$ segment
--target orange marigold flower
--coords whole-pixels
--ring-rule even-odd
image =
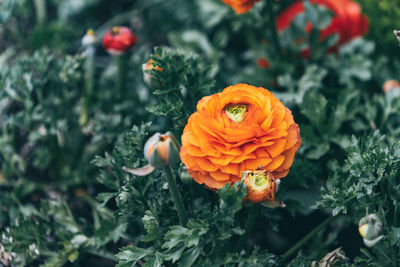
[[[243,14],[247,12],[254,6],[255,2],[261,1],[259,0],[222,0],[225,4],[229,5],[236,13],[237,14]]]
[[[271,203],[275,200],[275,194],[278,188],[279,179],[275,179],[272,174],[265,170],[257,170],[253,171],[243,171],[242,181],[246,184],[247,194],[244,200],[249,200],[255,203],[261,203],[267,201]]]
[[[224,89],[223,92],[202,98],[197,105],[197,112],[191,115],[183,132],[182,139],[182,145],[180,153],[181,159],[196,182],[203,184],[212,189],[218,189],[227,183],[233,183],[240,180],[243,171],[262,169],[267,170],[273,174],[276,179],[286,176],[293,161],[295,153],[301,144],[298,125],[294,121],[291,112],[271,93],[266,89],[245,84],[238,84]]]
[[[390,90],[397,88],[400,89],[400,85],[398,81],[396,80],[388,80],[384,83],[383,88],[384,93],[386,93]]]

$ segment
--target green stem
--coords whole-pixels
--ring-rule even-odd
[[[86,48],[86,50],[85,75],[85,91],[86,95],[90,96],[92,94],[94,86],[95,65],[95,48],[94,46],[90,46]]]
[[[290,258],[293,254],[303,246],[315,235],[321,230],[327,226],[336,216],[333,216],[328,218],[321,223],[304,237],[298,242],[293,246],[285,253],[281,256],[280,262],[283,262]]]
[[[272,4],[273,4],[272,1],[274,0],[267,0],[266,2],[269,15],[268,17],[269,17],[270,28],[272,32],[272,40],[276,50],[277,55],[280,57],[281,57],[281,49],[279,39],[275,22],[275,17]]]
[[[244,233],[239,240],[235,248],[235,251],[240,251],[244,246],[248,238],[248,237],[252,230],[254,226],[255,220],[256,220],[259,208],[259,204],[255,204],[250,208],[245,225]]]
[[[164,167],[164,173],[167,179],[169,189],[176,207],[179,219],[181,225],[184,226],[186,225],[188,220],[184,206],[181,196],[177,188],[177,186],[170,166],[168,165]]]
[[[88,46],[86,49],[85,53],[86,57],[85,68],[85,79],[84,90],[82,98],[82,106],[81,115],[79,121],[80,125],[82,126],[86,125],[87,122],[89,117],[89,111],[91,102],[91,98],[94,86],[95,64],[95,50],[94,46]]]
[[[82,100],[81,114],[79,119],[79,123],[81,126],[85,126],[88,121],[89,114],[88,107],[88,101],[87,97],[83,96],[82,97],[81,102]]]
[[[107,251],[101,250],[97,250],[93,248],[89,248],[85,251],[96,256],[108,259],[115,262],[118,262],[118,258],[111,253]]]
[[[114,56],[116,61],[117,67],[117,71],[116,84],[119,96],[123,95],[125,93],[124,88],[126,81],[126,55],[125,53],[123,54]]]
[[[37,26],[39,26],[39,27],[43,26],[46,20],[46,15],[47,17],[46,10],[46,4],[45,0],[34,0],[34,3],[36,12]]]

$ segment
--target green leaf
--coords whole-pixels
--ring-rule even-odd
[[[317,93],[308,90],[304,97],[303,102],[300,106],[301,113],[305,115],[311,123],[313,127],[319,130],[320,133],[323,133],[325,127],[326,111],[327,101],[325,97]]]
[[[148,209],[142,219],[143,224],[146,230],[146,235],[143,236],[142,239],[143,242],[150,242],[156,240],[160,237],[159,223],[157,218],[152,211],[149,210]]]
[[[194,246],[183,254],[179,263],[178,266],[183,267],[189,267],[193,265],[193,264],[199,256],[203,248],[200,246]]]
[[[143,267],[157,267],[161,266],[162,262],[163,264],[163,259],[161,254],[158,252],[156,252],[154,256],[155,257],[153,257],[144,264]]]
[[[155,251],[152,248],[146,249],[141,248],[137,247],[125,247],[116,255],[119,260],[119,264],[125,264],[130,263],[131,265],[134,264],[141,259],[147,256],[149,256],[153,255]]]

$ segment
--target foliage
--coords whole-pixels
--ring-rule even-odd
[[[342,247],[349,261],[342,266],[400,266],[399,177],[400,89],[382,93],[382,84],[389,79],[399,79],[400,64],[394,56],[399,46],[392,34],[393,20],[399,10],[387,1],[359,0],[370,19],[370,35],[341,46],[337,53],[328,53],[330,47],[336,44],[339,36],[333,35],[320,43],[318,31],[330,23],[332,13],[322,7],[305,2],[305,12],[297,17],[288,29],[279,34],[280,50],[275,46],[267,0],[258,1],[250,12],[239,16],[219,0],[185,1],[140,0],[130,1],[69,0],[25,1],[5,0],[0,2],[0,203],[0,265],[23,266],[176,266],[308,266],[319,261],[336,248]],[[138,168],[147,164],[143,154],[143,146],[149,136],[157,132],[171,131],[179,138],[188,117],[195,111],[198,100],[239,81],[268,88],[289,108],[300,127],[302,142],[289,175],[282,179],[277,196],[288,207],[272,209],[261,206],[254,227],[242,249],[235,246],[245,234],[246,219],[252,209],[241,201],[247,192],[244,184],[226,185],[216,193],[186,178],[188,174],[180,163],[171,166],[189,218],[188,225],[180,225],[175,206],[162,170],[156,170],[148,176],[135,176],[125,172],[123,167]],[[107,54],[99,44],[95,45],[93,89],[87,92],[89,52],[78,44],[88,28],[94,28],[100,41],[103,33],[114,25],[129,25],[138,37],[138,44],[118,62],[118,58]],[[357,231],[357,223],[367,210],[381,218],[383,239],[372,248],[365,247]],[[332,222],[288,257],[281,256],[331,215],[335,216]],[[119,88],[117,80],[118,64],[125,64],[125,85]],[[275,14],[294,1],[271,1]],[[262,56],[271,64],[267,70],[255,64]],[[142,67],[150,58],[157,67],[143,72]],[[311,50],[309,59],[301,56],[305,48]],[[315,25],[310,34],[305,30],[308,23]],[[88,119],[86,123],[79,123],[83,113]],[[45,13],[41,13],[39,3],[45,3]],[[142,77],[150,74],[150,84]]]

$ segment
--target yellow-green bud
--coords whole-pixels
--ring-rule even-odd
[[[93,30],[92,29],[88,29],[86,33],[82,39],[81,44],[82,42],[82,46],[86,47],[87,46],[92,46],[96,44],[97,40],[96,36]]]
[[[382,234],[381,236],[382,224],[380,220],[375,214],[372,214],[368,215],[368,214],[360,220],[358,229],[360,234],[363,238],[363,241],[366,246],[371,247],[372,247],[382,239],[383,238]]]

